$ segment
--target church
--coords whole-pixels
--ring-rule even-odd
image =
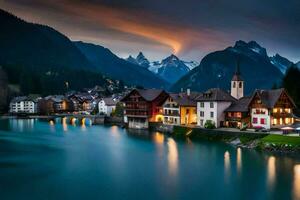
[[[224,126],[229,127],[234,127],[238,128],[245,127],[257,128],[272,129],[280,128],[284,126],[288,126],[294,124],[294,118],[293,111],[296,107],[296,106],[293,100],[283,88],[278,89],[266,90],[255,90],[251,96],[244,96],[244,82],[241,76],[240,72],[239,65],[237,65],[237,69],[232,79],[231,84],[231,96],[237,99],[229,107],[224,110],[225,121],[224,122]]]

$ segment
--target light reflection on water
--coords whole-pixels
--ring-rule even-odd
[[[267,176],[268,174],[267,179],[268,187],[270,191],[273,189],[274,184],[276,180],[276,158],[274,156],[270,156],[268,159],[267,168]]]
[[[240,147],[238,147],[237,150],[237,171],[240,176],[242,165],[242,151]]]
[[[67,118],[65,117],[63,117],[62,120],[63,131],[65,132],[69,131],[68,130]]]
[[[172,138],[168,138],[167,144],[168,148],[168,161],[169,171],[171,175],[175,176],[177,174],[178,166],[178,154],[177,145],[174,139]]]
[[[7,197],[14,196],[20,198],[25,195],[40,197],[35,199],[45,199],[41,196],[51,189],[53,197],[57,199],[70,196],[75,198],[83,194],[89,199],[96,194],[104,199],[121,199],[125,193],[128,199],[196,199],[239,199],[243,196],[248,196],[254,199],[260,199],[264,197],[282,197],[300,199],[300,168],[299,159],[290,158],[288,163],[286,157],[259,153],[253,150],[237,148],[228,145],[194,140],[181,141],[157,132],[152,133],[139,131],[130,133],[126,130],[116,126],[80,126],[72,127],[70,118],[62,118],[51,123],[47,120],[43,123],[38,120],[14,120],[0,121],[0,150],[1,154],[0,161],[0,193],[2,198],[5,190]],[[32,190],[30,186],[34,186],[40,189]],[[18,137],[18,135],[27,135],[31,137]],[[1,131],[7,125],[9,130]],[[13,143],[15,139],[20,143]],[[85,132],[89,134],[76,134]],[[10,136],[8,132],[15,133]],[[55,137],[58,133],[60,137]],[[12,138],[9,142],[4,142]]]
[[[300,164],[296,165],[295,165],[293,170],[294,174],[293,187],[293,193],[294,199],[300,199]]]
[[[224,165],[225,179],[228,180],[230,175],[230,154],[227,150],[224,154]]]

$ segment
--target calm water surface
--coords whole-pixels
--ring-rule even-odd
[[[61,123],[59,119],[54,125],[38,120],[12,120],[0,120],[0,199],[124,199],[300,199],[300,159],[296,157],[278,156],[257,152],[253,150],[240,149],[221,143],[187,141],[178,141],[159,133],[129,132],[116,126],[75,126]]]

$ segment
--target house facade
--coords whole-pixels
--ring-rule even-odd
[[[145,90],[143,89],[135,89],[130,92],[120,101],[124,103],[124,121],[129,128],[134,128],[143,129],[149,127],[149,122],[162,122],[163,118],[161,106],[165,101],[168,97],[168,95],[164,90],[150,89]]]
[[[99,101],[98,106],[98,110],[99,114],[103,114],[109,116],[113,113],[112,112],[116,109],[117,100],[111,97],[107,98],[103,98]]]
[[[197,102],[194,100],[201,94],[199,93],[191,93],[188,89],[187,93],[169,94],[169,96],[162,106],[163,108],[164,121],[163,122],[164,124],[177,125],[196,125],[197,123]]]
[[[241,98],[235,102],[232,103],[225,111],[225,126],[227,127],[238,128],[242,128],[245,124],[245,126],[249,126],[250,124],[250,116],[249,109],[248,104],[249,106],[250,97],[243,97]]]
[[[277,89],[275,90],[256,90],[250,99],[249,106],[251,118],[251,126],[255,128],[259,128],[261,127],[267,129],[275,128],[279,128],[283,126],[292,125],[294,122],[293,110],[296,108],[295,104],[284,89]]]
[[[9,112],[12,114],[23,113],[30,114],[34,114],[38,112],[37,107],[37,100],[32,99],[28,97],[23,96],[21,97],[17,97],[13,99],[10,103],[10,107]]]
[[[236,99],[234,98],[228,93],[218,88],[212,88],[214,89],[210,89],[197,98],[197,125],[201,127],[204,127],[206,122],[210,121],[211,122],[217,127],[223,126],[225,121],[225,112],[224,112],[232,103],[236,101]]]

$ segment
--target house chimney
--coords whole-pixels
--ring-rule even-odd
[[[187,96],[190,96],[190,89],[188,87],[187,92]]]

